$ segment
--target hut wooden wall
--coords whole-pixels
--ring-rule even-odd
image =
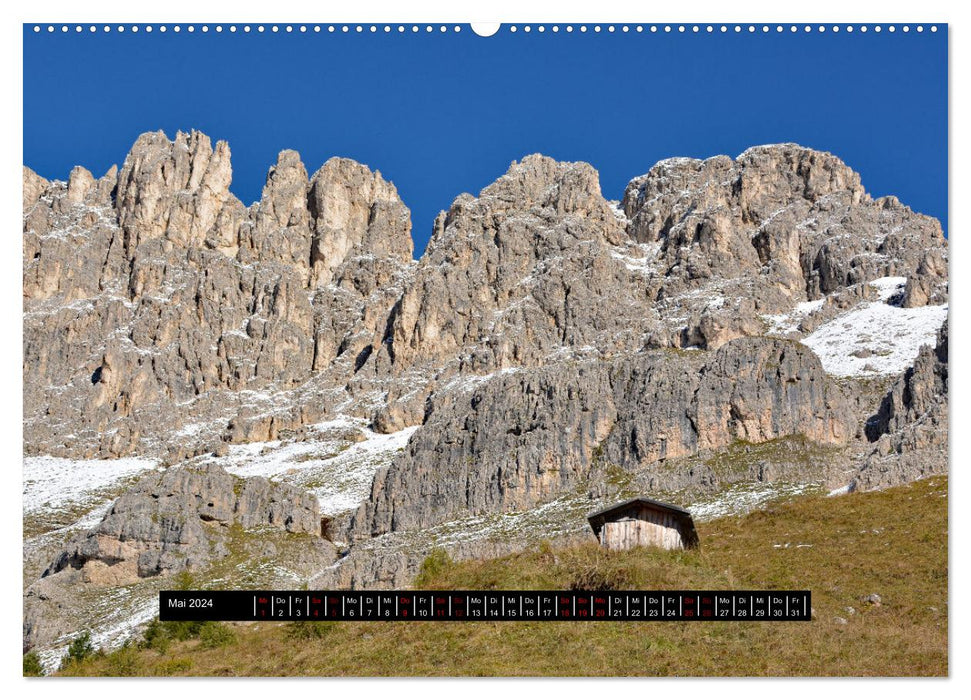
[[[638,513],[618,520],[605,522],[601,532],[601,544],[609,549],[622,550],[637,546],[655,546],[667,549],[683,549],[685,545],[681,534],[679,519],[673,514],[643,509]]]

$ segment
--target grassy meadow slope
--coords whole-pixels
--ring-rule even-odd
[[[440,555],[428,558],[415,586],[430,589],[692,588],[811,589],[815,616],[812,622],[772,623],[539,623],[533,622],[218,624],[194,625],[152,624],[144,642],[106,654],[95,652],[65,663],[60,675],[397,676],[499,675],[750,676],[938,676],[948,674],[947,478],[936,477],[881,491],[833,497],[805,496],[740,517],[727,517],[699,524],[701,547],[697,551],[671,552],[643,549],[612,553],[591,545],[559,550],[547,545],[501,559],[455,563]],[[879,605],[864,601],[873,592],[879,595]]]

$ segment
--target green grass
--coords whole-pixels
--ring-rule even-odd
[[[836,459],[841,449],[819,445],[798,434],[756,443],[736,439],[730,444],[716,451],[699,453],[667,460],[658,467],[664,473],[680,474],[689,470],[707,475],[723,486],[740,482],[750,483],[761,466],[768,464],[795,480],[808,480],[810,475],[819,473],[819,464]],[[695,487],[690,487],[678,494],[682,496],[703,497],[705,492]]]
[[[38,655],[36,652],[29,652],[23,655],[23,676],[28,677],[44,675],[42,664]]]
[[[290,623],[232,625],[235,636],[209,648],[200,634],[181,640],[174,633],[162,652],[149,643],[73,662],[62,671],[63,675],[362,676],[676,675],[699,676],[941,676],[947,674],[947,478],[936,477],[886,491],[830,498],[814,495],[775,505],[742,517],[729,517],[698,524],[701,548],[683,553],[645,549],[609,553],[593,545],[560,549],[546,543],[523,553],[494,560],[455,562],[436,552],[424,566],[418,583],[426,589],[700,588],[811,589],[815,614],[813,622],[712,623],[620,622]],[[882,605],[872,606],[861,601],[872,592],[881,595]]]

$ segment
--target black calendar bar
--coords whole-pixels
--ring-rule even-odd
[[[159,615],[161,620],[242,621],[607,621],[811,621],[811,593],[806,591],[246,591],[161,591],[159,595]]]

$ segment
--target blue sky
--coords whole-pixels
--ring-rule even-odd
[[[198,129],[229,143],[233,153],[233,191],[246,205],[258,199],[267,171],[282,148],[296,148],[311,173],[334,154],[362,161],[393,181],[412,213],[416,255],[425,247],[435,215],[463,191],[476,193],[524,155],[538,151],[562,160],[586,160],[598,168],[605,197],[619,199],[627,182],[666,156],[736,155],[751,145],[787,141],[833,152],[862,174],[864,187],[875,196],[895,194],[913,209],[947,221],[947,32],[811,32],[701,33],[522,32],[477,37],[464,25],[461,32],[350,33],[220,32],[138,32],[33,32],[33,25],[24,26],[24,162],[45,177],[65,179],[72,165],[81,164],[99,175],[123,159],[139,132]]]

